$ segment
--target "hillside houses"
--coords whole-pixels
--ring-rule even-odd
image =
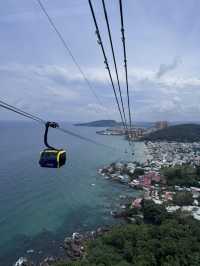
[[[196,142],[192,143],[168,142],[152,142],[148,141],[150,142],[146,142],[146,144],[148,152],[148,165],[152,167],[156,167],[159,168],[162,166],[169,166],[180,165],[185,164],[200,165],[200,143]]]

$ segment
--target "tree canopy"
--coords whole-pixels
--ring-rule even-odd
[[[184,266],[188,265],[195,266],[200,265],[200,229],[199,222],[189,217],[185,218],[182,217],[177,214],[174,216],[170,216],[165,213],[161,206],[156,206],[151,202],[144,202],[143,206],[145,219],[149,222],[138,225],[139,224],[132,224],[116,226],[109,232],[93,241],[90,241],[87,246],[87,254],[85,258],[79,261],[62,264],[58,266],[132,266]]]
[[[166,178],[166,182],[168,186],[172,186],[177,185],[189,187],[192,186],[200,186],[199,182],[200,180],[199,167],[195,167],[190,165],[183,165],[181,166],[177,165],[173,167],[166,167],[161,169],[161,171],[162,175]]]

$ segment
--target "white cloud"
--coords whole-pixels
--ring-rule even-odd
[[[34,113],[44,112],[44,116],[58,116],[67,120],[79,120],[83,119],[87,120],[91,119],[112,118],[120,120],[116,107],[112,90],[110,85],[107,80],[107,74],[104,69],[94,68],[87,68],[85,71],[96,93],[103,104],[99,104],[87,86],[80,73],[68,66],[56,65],[14,65],[8,65],[0,66],[1,89],[1,98],[8,101],[10,103]],[[191,119],[197,115],[200,115],[199,105],[200,95],[200,79],[196,77],[184,76],[172,76],[166,75],[159,78],[156,77],[156,71],[149,69],[136,68],[138,69],[129,69],[129,78],[131,102],[133,102],[134,119],[139,120],[165,119],[176,120],[176,118],[186,117]],[[124,81],[122,80],[123,97],[126,102],[126,93]]]
[[[79,72],[72,70],[72,68],[68,67],[52,65],[29,65],[12,64],[8,65],[0,66],[1,90],[1,98],[9,103],[33,113],[40,113],[45,116],[54,116],[59,115],[59,119],[74,120],[78,120],[89,117],[92,119],[98,115],[98,118],[106,118],[108,111],[106,104],[100,96],[101,100],[104,104],[104,107],[96,103],[90,103],[96,100],[87,86]],[[90,79],[96,85],[99,81]],[[94,93],[99,94],[94,89]]]
[[[99,112],[107,112],[108,110],[108,109],[101,105],[94,103],[90,103],[87,105],[87,109],[92,111]]]

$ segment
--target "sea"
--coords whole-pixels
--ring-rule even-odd
[[[38,163],[40,152],[44,147],[43,139],[44,127],[39,124],[25,121],[1,121],[0,126],[0,241],[0,266],[12,266],[19,257],[27,257],[36,262],[48,256],[59,256],[64,252],[62,247],[64,238],[75,232],[82,232],[95,229],[100,226],[115,224],[121,222],[112,217],[110,212],[118,207],[120,203],[120,195],[136,196],[138,192],[124,185],[109,181],[97,173],[98,169],[113,162],[136,160],[141,162],[145,159],[143,142],[134,143],[134,158],[131,158],[128,142],[121,136],[107,136],[95,134],[99,128],[89,127],[78,127],[68,123],[61,123],[63,127],[89,139],[104,145],[99,145],[54,129],[49,129],[49,143],[57,148],[64,148],[67,152],[67,161],[65,166],[59,169],[48,169],[39,167]]]

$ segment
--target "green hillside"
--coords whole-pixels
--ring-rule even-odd
[[[180,124],[182,125],[177,125],[171,126],[165,129],[159,130],[151,133],[143,138],[142,140],[157,141],[164,141],[164,140],[168,141],[187,142],[191,142],[200,141],[200,125],[198,124]]]
[[[73,262],[56,264],[55,266],[136,266],[177,266],[188,265],[195,266],[200,265],[200,229],[199,222],[189,217],[181,217],[178,213],[173,216],[168,215],[162,206],[153,204],[152,202],[146,202],[144,209],[144,219],[145,223],[124,225],[114,227],[110,232],[100,237],[93,241],[88,241],[86,255],[83,259]]]

